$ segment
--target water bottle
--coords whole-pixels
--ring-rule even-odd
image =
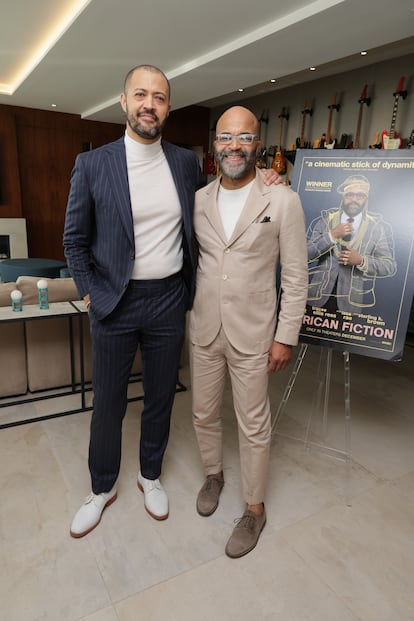
[[[18,312],[22,311],[22,292],[18,290],[13,290],[10,295],[11,297],[12,305],[12,309],[14,312]]]
[[[48,297],[48,284],[46,280],[42,279],[37,282],[38,293],[39,305],[40,309],[44,310],[49,308]]]

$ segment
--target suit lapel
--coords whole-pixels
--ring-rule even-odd
[[[108,146],[107,153],[108,156],[105,161],[107,177],[112,189],[123,226],[128,237],[134,247],[134,231],[128,179],[124,139],[123,137]]]
[[[207,219],[219,237],[222,241],[224,245],[228,244],[222,221],[218,208],[217,201],[217,196],[220,184],[220,178],[218,178],[206,188],[206,200],[204,204],[204,212]]]

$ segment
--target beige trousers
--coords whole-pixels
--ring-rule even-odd
[[[206,475],[215,474],[223,470],[222,429],[221,407],[227,369],[231,380],[234,410],[237,418],[243,495],[247,504],[258,504],[264,501],[271,437],[271,415],[268,394],[268,376],[267,372],[268,352],[261,354],[242,354],[232,347],[222,329],[214,342],[206,347],[192,344],[190,354],[191,360],[193,421],[202,461]]]

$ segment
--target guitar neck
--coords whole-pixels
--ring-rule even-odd
[[[307,114],[310,114],[310,110],[307,104],[302,112],[303,116],[302,123],[300,141],[300,145],[302,149],[305,145],[305,130],[306,118]]]
[[[368,85],[365,83],[363,90],[359,99],[358,98],[359,107],[359,111],[356,131],[354,144],[352,148],[358,149],[360,146],[360,134],[362,121],[363,109],[365,103],[368,107],[371,102],[371,98],[367,96]]]
[[[339,106],[336,102],[336,91],[333,95],[331,104],[328,106],[329,110],[328,121],[328,125],[326,135],[326,142],[328,145],[331,141],[331,134],[332,120],[333,110],[339,110]]]
[[[401,96],[404,100],[407,95],[407,91],[403,90],[404,86],[405,76],[401,76],[395,93],[393,93],[394,97],[394,103],[392,117],[391,125],[389,135],[390,139],[393,139],[395,135],[395,129],[398,105]]]
[[[329,143],[331,139],[331,133],[332,115],[332,108],[330,107],[328,118],[328,125],[326,135],[326,142]]]
[[[391,124],[390,128],[389,135],[390,138],[394,138],[395,134],[396,121],[398,108],[399,96],[398,92],[395,96],[393,109],[392,116]]]
[[[360,145],[360,134],[362,122],[363,106],[363,102],[361,102],[358,117],[356,132],[355,139],[355,149],[358,149]]]

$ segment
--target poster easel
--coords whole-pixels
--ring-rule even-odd
[[[315,412],[322,415],[322,435],[324,439],[327,437],[329,396],[331,378],[332,356],[332,348],[320,348],[320,352],[316,386],[314,394],[314,398],[307,422],[305,436],[301,438],[278,432],[277,427],[283,414],[299,373],[308,348],[307,344],[302,343],[291,374],[272,422],[272,435],[277,434],[286,438],[301,442],[309,449],[313,446],[345,462],[346,470],[345,496],[347,505],[351,507],[351,470],[352,466],[351,455],[351,423],[350,400],[350,359],[348,350],[343,352],[344,370],[344,407],[345,449],[341,450],[323,443],[311,440],[310,436],[312,419]]]

